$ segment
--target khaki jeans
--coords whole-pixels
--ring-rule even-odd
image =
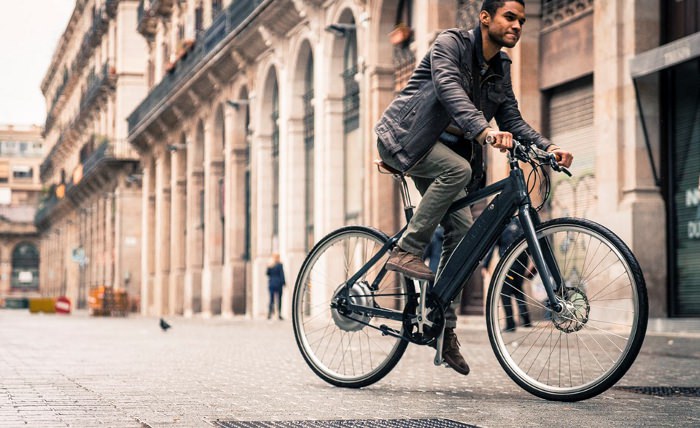
[[[443,144],[438,142],[429,153],[407,172],[414,182],[422,197],[404,234],[398,243],[399,247],[421,257],[438,224],[442,224],[445,232],[440,261],[437,274],[439,276],[451,253],[473,224],[473,219],[470,208],[466,207],[446,216],[447,210],[454,200],[467,196],[465,188],[471,178],[472,170],[468,161]],[[460,304],[461,292],[445,313],[447,328],[454,328],[456,324],[456,311]]]

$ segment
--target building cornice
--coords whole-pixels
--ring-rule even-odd
[[[77,0],[69,21],[58,43],[49,66],[41,84],[41,90],[45,96],[49,85],[59,68],[60,64],[64,58],[67,48],[67,46],[73,34],[76,24],[81,17],[84,9],[89,0]]]

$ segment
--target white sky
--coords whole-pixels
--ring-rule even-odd
[[[0,0],[0,124],[9,124],[26,125],[35,124],[43,126],[46,114],[45,102],[40,88],[41,82],[45,75],[58,42],[66,27],[75,4],[75,0]]]

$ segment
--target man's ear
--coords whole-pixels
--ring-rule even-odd
[[[482,10],[479,15],[479,18],[480,24],[486,27],[490,26],[490,21],[491,17],[489,13],[485,10]]]

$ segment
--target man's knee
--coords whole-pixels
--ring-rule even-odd
[[[460,157],[459,161],[455,162],[453,166],[448,172],[452,179],[461,186],[464,187],[468,184],[471,179],[472,175],[472,170],[471,166],[468,161]]]

